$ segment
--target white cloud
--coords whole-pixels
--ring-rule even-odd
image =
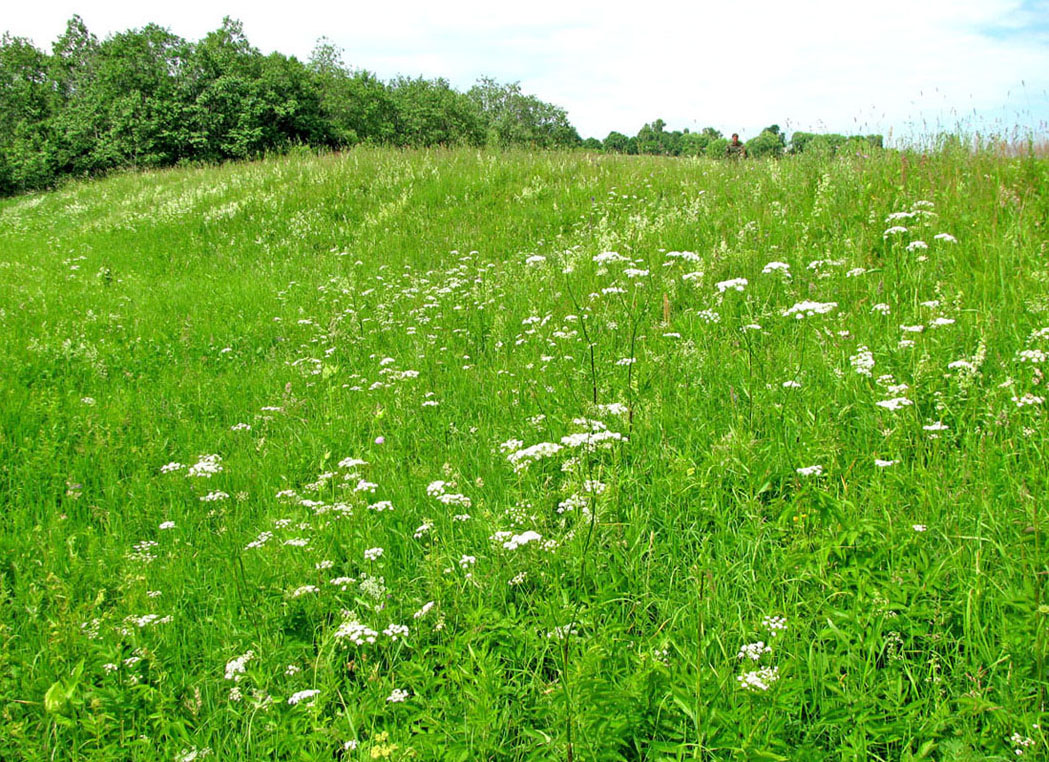
[[[774,121],[786,128],[855,132],[937,130],[970,119],[973,110],[986,117],[1001,114],[1006,126],[1049,119],[1049,48],[1044,38],[1024,31],[1039,21],[1044,0],[890,0],[876,4],[758,0],[743,6],[691,2],[620,8],[609,3],[536,0],[523,6],[476,1],[438,3],[405,0],[395,3],[329,5],[307,0],[292,5],[232,0],[220,7],[196,0],[150,7],[122,0],[87,6],[46,0],[5,9],[6,27],[45,46],[61,33],[66,19],[78,11],[98,36],[155,21],[192,40],[219,26],[222,13],[243,20],[248,38],[259,48],[307,57],[316,39],[325,34],[346,49],[346,61],[390,78],[393,74],[444,76],[463,89],[481,75],[520,81],[525,90],[564,107],[582,134],[602,137],[613,129],[633,135],[643,123],[661,117],[673,128],[713,126],[749,134]]]

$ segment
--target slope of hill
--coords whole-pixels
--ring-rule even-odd
[[[465,151],[405,152],[359,149],[343,154],[121,176],[0,202],[0,695],[0,756],[15,759],[414,759],[869,758],[999,758],[1046,753],[1046,722],[1045,360],[1049,347],[1046,242],[1049,177],[1045,161],[961,154],[808,157],[772,163]]]

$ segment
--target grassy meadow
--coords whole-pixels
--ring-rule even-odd
[[[0,202],[0,760],[576,760],[707,759],[991,760],[1047,758],[1047,437],[1044,375],[1049,347],[1049,162],[946,148],[923,155],[894,153],[737,162],[547,153],[370,150],[118,176]]]

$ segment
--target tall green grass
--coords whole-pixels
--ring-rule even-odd
[[[871,759],[1005,759],[1046,756],[1046,607],[1044,354],[1049,352],[1048,164],[949,147],[937,152],[740,163],[562,154],[375,151],[120,176],[0,202],[0,757],[7,759]]]

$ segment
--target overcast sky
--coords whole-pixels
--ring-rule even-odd
[[[28,38],[47,50],[75,12],[98,37],[155,22],[193,41],[219,26],[224,14],[240,20],[251,43],[266,53],[276,50],[306,60],[318,38],[326,35],[345,50],[345,62],[387,78],[397,75],[444,77],[463,90],[481,76],[520,82],[524,91],[565,108],[582,136],[604,137],[613,129],[633,136],[644,123],[661,117],[672,130],[710,125],[748,137],[774,122],[789,130],[893,133],[898,139],[962,126],[974,132],[1049,131],[1049,0],[803,0],[634,3],[582,0],[531,0],[520,5],[477,0],[366,2],[272,2],[249,0],[183,0],[155,5],[139,0],[10,2],[0,11],[0,29]]]

